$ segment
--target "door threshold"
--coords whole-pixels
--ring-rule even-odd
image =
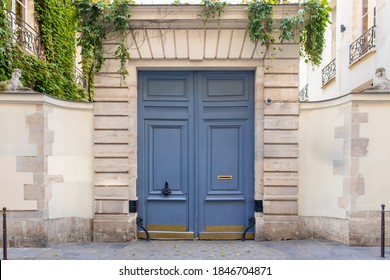
[[[194,232],[186,232],[164,231],[148,231],[150,239],[157,240],[242,240],[242,232],[203,232],[199,233],[199,237],[195,237]],[[137,234],[137,239],[146,239],[146,233],[140,230]],[[245,240],[254,240],[254,233],[247,233]]]

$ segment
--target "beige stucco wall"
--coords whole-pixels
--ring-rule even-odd
[[[356,206],[358,211],[370,211],[380,209],[380,205],[383,203],[390,208],[390,127],[388,124],[390,121],[390,100],[384,101],[374,101],[362,104],[359,106],[361,111],[368,112],[368,123],[361,126],[360,131],[361,136],[369,139],[367,150],[367,156],[360,159],[360,171],[364,176],[365,184],[364,195],[358,197]]]
[[[23,168],[20,158],[25,157],[38,157],[38,149],[44,149],[44,155],[48,156],[44,169],[47,171],[48,177],[52,182],[51,189],[47,190],[45,195],[48,200],[48,218],[54,218],[74,216],[92,218],[93,212],[93,173],[92,169],[93,155],[92,139],[93,117],[92,104],[75,103],[57,100],[41,94],[31,95],[17,95],[1,94],[0,99],[0,117],[3,121],[0,124],[1,135],[0,140],[0,206],[5,207],[9,210],[37,210],[37,200],[26,199],[25,186],[33,183],[34,172],[20,172]],[[55,138],[52,144],[48,143],[34,144],[37,136],[29,127],[29,123],[43,120],[39,118],[30,119],[37,111],[37,106],[47,105],[47,134]],[[43,126],[39,132],[46,133]]]
[[[1,93],[0,98],[0,116],[3,120],[0,124],[0,207],[7,207],[8,233],[10,237],[9,246],[45,246],[49,244],[76,241],[91,241],[93,207],[93,150],[92,146],[93,128],[93,104],[63,101],[38,93]]]
[[[388,159],[390,155],[390,129],[387,125],[390,121],[390,93],[354,93],[333,100],[320,102],[301,103],[300,120],[300,143],[299,156],[300,182],[298,199],[299,203],[300,228],[302,236],[330,239],[353,245],[380,245],[380,228],[381,204],[390,205],[390,188],[388,183],[390,178]],[[385,242],[389,245],[390,239],[387,233]]]
[[[300,125],[300,138],[299,163],[300,167],[299,214],[303,216],[317,216],[345,218],[351,214],[363,211],[379,211],[382,203],[390,205],[390,171],[387,162],[390,156],[390,128],[387,124],[390,120],[390,94],[370,94],[351,94],[335,100],[322,102],[301,104]],[[347,203],[340,203],[340,197],[345,197]],[[339,167],[344,165],[348,169],[341,172]]]
[[[49,202],[49,218],[54,218],[75,216],[88,218],[92,218],[93,214],[93,190],[92,183],[93,179],[92,158],[92,150],[93,136],[92,132],[93,122],[93,116],[91,110],[82,110],[70,108],[54,107],[49,120],[49,130],[54,131],[54,139],[52,155],[48,157],[48,176],[60,176],[52,183],[51,194],[51,198]]]
[[[337,198],[342,196],[343,188],[343,178],[334,174],[333,160],[343,160],[343,141],[340,139],[335,139],[334,134],[335,127],[342,125],[343,121],[342,117],[338,112],[342,104],[321,108],[301,109],[300,115],[299,144],[299,180],[300,184],[299,191],[299,215],[306,216],[326,216],[344,218],[346,217],[346,209],[339,208]]]
[[[0,103],[0,131],[0,191],[0,206],[8,209],[17,210],[37,210],[37,202],[34,200],[24,200],[24,184],[33,184],[32,173],[20,172],[16,169],[18,156],[36,156],[36,146],[29,143],[29,132],[25,124],[27,115],[35,113],[35,105],[29,104],[20,104],[16,106],[9,103]]]

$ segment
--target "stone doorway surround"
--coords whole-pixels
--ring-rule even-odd
[[[131,58],[128,62],[129,77],[123,82],[117,73],[119,62],[109,55],[100,73],[96,76],[95,87],[94,128],[94,204],[93,241],[124,241],[136,238],[137,227],[136,223],[137,213],[129,213],[129,201],[137,201],[137,70],[255,70],[255,200],[261,201],[262,205],[255,214],[256,219],[255,238],[259,240],[295,239],[299,237],[298,200],[298,133],[299,111],[298,92],[299,46],[295,43],[277,43],[266,52],[263,46],[252,44],[246,31],[247,23],[247,11],[243,5],[228,6],[219,21],[213,20],[205,24],[199,19],[201,6],[142,5],[132,7],[131,30],[128,37],[130,48]],[[296,13],[298,7],[291,5],[274,7],[274,17],[277,22],[287,13]],[[114,53],[117,45],[108,39],[105,44],[106,53]],[[267,104],[263,101],[269,97],[273,103]],[[273,51],[273,47],[279,48],[283,51]]]

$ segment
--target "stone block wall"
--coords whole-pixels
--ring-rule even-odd
[[[136,189],[136,150],[132,148],[136,143],[136,99],[136,93],[129,91],[131,76],[123,82],[117,73],[118,61],[111,57],[107,57],[102,72],[97,75],[95,87],[94,120],[94,172],[95,176],[94,201],[93,239],[98,242],[105,241],[128,241],[136,238],[135,213],[129,213],[129,200],[135,199],[131,191]]]
[[[263,123],[263,130],[256,133],[263,133],[263,167],[262,187],[263,191],[263,205],[264,209],[263,220],[257,230],[264,233],[258,239],[273,240],[294,239],[299,238],[298,197],[298,171],[298,140],[299,118],[298,85],[299,62],[298,57],[298,45],[286,45],[276,59],[265,60],[264,75],[264,86],[263,90],[264,100],[270,98],[272,103],[263,102],[263,110],[261,116]]]

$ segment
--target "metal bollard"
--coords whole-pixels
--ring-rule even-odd
[[[381,216],[381,257],[384,258],[385,256],[385,205],[383,204],[380,206],[382,207]]]
[[[4,207],[3,210],[3,260],[7,260],[7,231],[6,214],[6,207]]]

